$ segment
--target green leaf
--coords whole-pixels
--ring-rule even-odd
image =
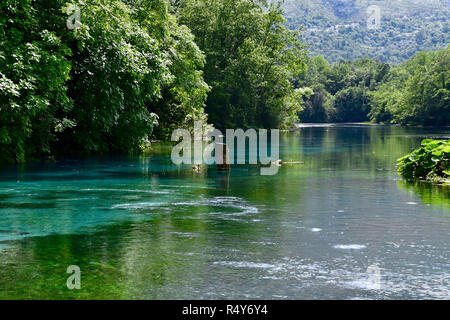
[[[426,146],[433,142],[434,141],[436,140],[430,139],[426,139],[422,141],[421,145]]]

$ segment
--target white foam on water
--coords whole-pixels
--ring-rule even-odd
[[[216,189],[213,187],[204,186],[190,185],[183,186],[181,185],[172,185],[162,184],[158,184],[159,187],[172,188],[176,188],[176,189],[180,188],[189,189]]]
[[[370,275],[351,281],[345,282],[346,286],[353,288],[357,288],[365,290],[382,290],[383,288],[381,284],[381,282],[377,285],[373,283],[370,278]]]
[[[137,189],[139,190],[131,189],[127,189],[107,188],[85,188],[87,189],[82,189],[82,191],[103,191],[122,192],[142,193],[157,194],[169,194],[172,192],[167,190],[162,191],[158,190],[143,190]]]
[[[138,203],[130,203],[118,204],[111,207],[111,209],[141,209],[153,207],[158,207],[162,206],[167,204],[166,203],[156,202],[142,202]]]
[[[218,265],[235,267],[240,268],[248,268],[267,269],[273,269],[277,267],[276,265],[265,263],[259,263],[249,262],[241,261],[243,262],[237,261],[217,261],[219,262],[215,262],[212,264]]]
[[[176,203],[172,203],[172,205],[179,206],[191,206],[195,205],[195,202],[174,202]]]
[[[251,242],[251,244],[262,245],[274,245],[277,243],[267,241],[263,241],[257,242],[259,241],[255,241]]]
[[[168,232],[168,234],[176,235],[177,236],[187,238],[192,238],[197,237],[200,235],[193,233],[177,232]]]
[[[352,244],[348,245],[338,245],[332,246],[336,249],[349,250],[358,250],[365,249],[366,247],[366,245]]]
[[[223,216],[241,216],[251,214],[255,214],[259,212],[257,207],[245,204],[245,200],[238,197],[216,197],[208,199],[202,199],[194,201],[181,202],[177,202],[170,204],[177,206],[203,206],[212,207],[229,208],[236,209],[236,212],[218,212]],[[210,213],[215,215],[215,212]]]
[[[54,200],[61,201],[72,201],[89,200],[94,200],[99,198],[97,197],[85,197],[81,198],[59,198]]]

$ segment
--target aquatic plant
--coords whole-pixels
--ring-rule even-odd
[[[418,149],[398,160],[399,172],[400,175],[409,180],[425,180],[437,183],[450,183],[450,140],[439,140],[427,139],[422,141],[422,146]]]

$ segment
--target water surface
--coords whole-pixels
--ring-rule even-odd
[[[300,163],[284,165],[276,176],[261,176],[257,166],[233,166],[232,172],[218,172],[212,166],[200,174],[192,172],[189,166],[174,166],[170,160],[170,148],[159,145],[152,156],[142,157],[59,161],[55,163],[4,168],[0,173],[0,298],[79,299],[224,299],[389,299],[450,298],[450,187],[434,186],[426,183],[412,184],[402,181],[396,174],[396,159],[419,146],[422,138],[450,137],[450,129],[423,129],[386,126],[342,125],[305,127],[281,135],[281,159]],[[82,290],[68,290],[66,268],[78,264],[82,273]],[[374,286],[374,270],[380,270],[378,285]]]

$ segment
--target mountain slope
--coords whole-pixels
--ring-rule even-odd
[[[291,29],[304,25],[304,41],[311,45],[310,50],[312,55],[322,54],[328,61],[333,62],[343,59],[355,59],[367,56],[384,62],[399,63],[407,59],[419,51],[440,49],[446,47],[449,42],[450,0],[351,0],[286,0],[284,4],[285,16]],[[380,11],[380,23],[377,29],[369,29],[367,23],[369,16],[368,7],[376,5]]]

